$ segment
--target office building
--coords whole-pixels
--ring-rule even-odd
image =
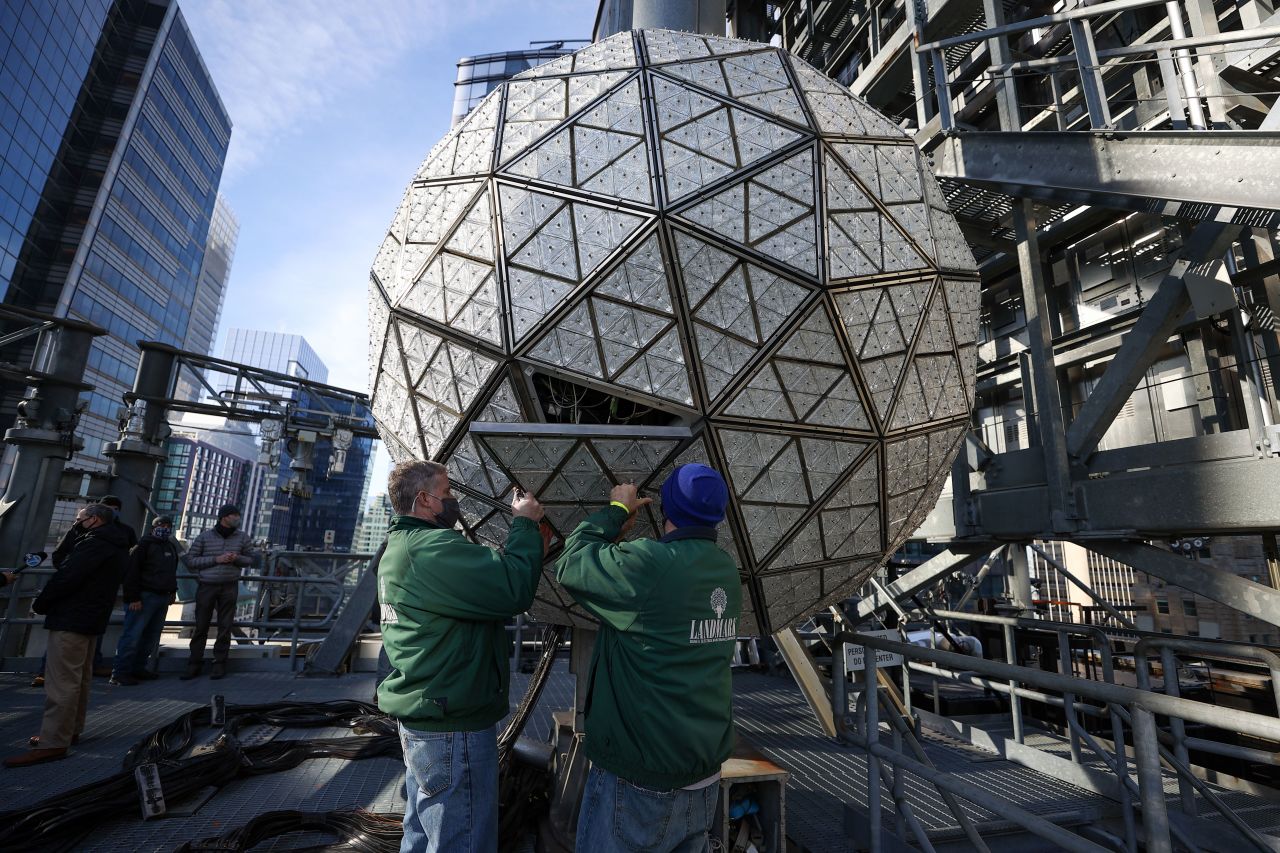
[[[240,507],[244,529],[252,530],[257,494],[260,494],[265,467],[258,464],[258,447],[256,438],[247,425],[222,418],[187,413],[173,428],[173,433],[167,443],[167,458],[159,469],[152,502],[157,512],[173,517],[177,536],[188,541],[218,522],[218,509],[229,503]]]
[[[389,498],[385,493],[374,494],[361,513],[352,550],[361,553],[374,553],[385,541],[391,520],[394,514]]]
[[[7,2],[0,11],[0,44],[5,58],[0,87],[0,133],[6,145],[0,180],[0,284],[6,304],[64,315],[98,324],[109,332],[93,342],[84,379],[93,387],[76,430],[85,447],[71,461],[72,468],[105,471],[104,445],[117,438],[122,395],[132,386],[138,360],[137,340],[156,340],[182,348],[187,342],[208,232],[231,130],[230,120],[176,3],[171,0],[117,0],[113,2],[55,3]],[[8,422],[21,389],[9,384],[1,411]],[[60,507],[53,528],[62,527],[71,507]],[[19,362],[30,355],[16,347],[5,356]]]
[[[322,384],[328,382],[328,369],[303,336],[278,332],[233,328],[227,332],[220,357],[226,360],[245,364]],[[285,393],[284,389],[273,386],[267,386],[270,391]]]
[[[501,83],[521,72],[571,53],[574,48],[565,47],[569,42],[560,41],[547,43],[532,43],[529,50],[494,53],[462,58],[458,61],[452,117],[452,126],[457,126],[465,116]]]
[[[228,286],[239,230],[238,221],[224,196],[219,195],[216,200],[198,280],[194,304],[183,348],[191,353],[212,354]],[[207,394],[207,390],[194,378],[185,374],[180,376],[176,396],[183,399],[197,399]]]

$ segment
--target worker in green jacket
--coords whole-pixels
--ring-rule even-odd
[[[534,498],[518,491],[512,502],[513,519],[503,553],[469,541],[454,527],[460,519],[460,506],[451,491],[446,467],[435,462],[411,461],[398,464],[389,476],[388,493],[394,512],[378,573],[383,641],[393,670],[378,687],[378,707],[398,720],[406,770],[406,805],[402,852],[493,853],[497,850],[498,814],[498,768],[495,724],[509,713],[510,645],[504,622],[530,608],[540,576],[546,544],[538,526],[544,510]]]
[[[618,850],[681,853],[706,850],[715,813],[721,764],[730,756],[733,740],[730,667],[741,609],[741,584],[734,560],[716,545],[717,527],[725,517],[729,491],[719,472],[700,463],[678,466],[661,486],[661,509],[665,522],[662,539],[620,542],[636,511],[650,502],[630,483],[613,488],[610,505],[589,516],[569,536],[557,565],[557,579],[579,604],[600,620],[586,700],[584,748],[593,765],[586,784],[577,831],[576,850],[594,853]]]

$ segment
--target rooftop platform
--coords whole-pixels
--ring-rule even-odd
[[[6,808],[18,808],[118,772],[126,750],[141,737],[220,693],[229,704],[373,698],[373,674],[359,673],[329,679],[293,677],[281,672],[234,672],[222,681],[180,681],[173,675],[126,689],[95,678],[85,737],[69,759],[23,770],[0,770]],[[792,680],[743,672],[735,675],[735,712],[740,734],[792,775],[787,791],[787,832],[796,851],[855,851],[846,831],[846,815],[855,825],[866,811],[865,755],[825,738]],[[142,822],[136,814],[124,815],[95,829],[72,849],[90,851],[169,851],[186,841],[221,834],[264,812],[282,809],[318,811],[357,807],[380,812],[403,811],[403,768],[400,761],[384,757],[357,761],[325,758],[307,760],[291,771],[234,780],[185,814]],[[1116,819],[1117,805],[1103,797],[1034,771],[963,742],[925,731],[924,748],[938,769],[964,774],[975,786],[998,793],[1064,827]],[[7,755],[25,749],[27,737],[37,732],[43,703],[43,689],[28,686],[29,674],[0,674],[0,747]],[[964,839],[933,787],[907,776],[906,790],[918,817],[939,849],[962,849]],[[525,732],[530,737],[549,739],[552,711],[572,705],[573,679],[563,661],[558,663]],[[991,842],[1004,837],[1019,850],[1047,849],[995,814],[970,806],[968,813]],[[1278,832],[1280,810],[1262,800],[1247,805],[1238,792],[1229,794],[1260,829]],[[347,729],[296,729],[280,731],[277,738],[349,736]],[[315,843],[318,837],[290,836],[255,849],[288,850]],[[896,819],[888,789],[884,789],[884,826],[892,832]],[[512,698],[518,700],[529,676],[514,676]],[[183,803],[170,803],[170,812],[183,813]],[[1169,784],[1171,805],[1176,796],[1176,784]]]

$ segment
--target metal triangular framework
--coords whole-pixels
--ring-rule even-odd
[[[764,44],[650,30],[616,36],[518,76],[497,89],[428,155],[400,203],[372,265],[368,302],[374,414],[393,459],[434,458],[447,462],[463,506],[464,526],[477,540],[500,547],[509,527],[508,487],[515,481],[544,496],[556,531],[566,533],[618,480],[638,480],[651,493],[676,464],[702,460],[726,472],[734,495],[719,543],[738,563],[749,602],[740,624],[775,630],[848,593],[923,519],[942,484],[971,403],[977,340],[978,278],[964,240],[912,141],[888,120],[804,63]],[[559,417],[534,389],[534,371],[647,407],[647,416],[696,425],[701,434],[658,445],[538,421]],[[533,610],[543,619],[587,625],[587,619],[547,573]],[[647,511],[633,535],[659,535],[659,515]],[[477,437],[487,423],[499,447]]]
[[[513,340],[519,344],[583,281],[605,262],[614,252],[647,222],[643,216],[500,183],[498,190],[501,207]]]
[[[803,138],[802,132],[722,99],[710,96],[670,78],[650,73],[649,84],[654,102],[664,191],[667,202],[674,202],[731,178],[735,172],[774,154]]]
[[[638,77],[632,77],[601,100],[577,115],[575,119],[547,137],[539,146],[510,163],[503,170],[506,174],[528,178],[535,181],[578,189],[596,196],[650,206],[655,202],[649,168],[650,152],[647,144],[641,91]]]
[[[814,187],[814,153],[812,147],[805,147],[787,158],[680,211],[678,215],[685,221],[791,267],[815,280],[818,275],[817,249],[819,230]]]
[[[801,324],[795,328],[732,396],[719,414],[724,417],[839,429],[843,433],[859,432],[869,434],[873,427],[867,415],[865,392],[860,392],[857,373],[851,366],[823,303],[813,306]]]
[[[772,272],[728,251],[724,244],[715,245],[696,235],[677,230],[673,232],[673,240],[683,279],[683,288],[692,325],[704,387],[709,400],[715,400],[760,350],[813,294],[810,288]]]

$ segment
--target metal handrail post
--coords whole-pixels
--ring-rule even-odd
[[[1083,93],[1092,128],[1097,129],[1104,129],[1113,125],[1107,100],[1105,85],[1096,53],[1091,25],[1087,19],[1075,19],[1068,22],[1077,68],[1078,79]]]
[[[1185,47],[1175,50],[1174,56],[1181,75],[1182,84],[1191,124],[1194,129],[1203,130],[1207,127],[1204,111],[1199,98],[1199,86],[1189,52]],[[1182,18],[1182,11],[1178,0],[1168,0],[1165,4],[1170,26],[1170,32],[1174,40],[1186,39],[1186,33]]]
[[[955,795],[945,788],[935,784],[934,787],[977,853],[990,853],[990,850],[978,833],[972,821],[960,805]],[[916,760],[933,769],[937,769],[925,752],[907,718],[894,714],[891,709],[887,709],[889,722],[895,731],[909,747]]]
[[[1074,692],[1064,692],[1063,696],[1064,704],[1063,708],[1072,761],[1077,764],[1081,764],[1081,755],[1079,739],[1071,723],[1076,722],[1075,708],[1076,700]],[[1059,642],[1059,660],[1063,675],[1076,676],[1071,661],[1071,651],[1069,647],[1069,635],[1064,631],[1058,631],[1057,635]]]
[[[848,713],[848,682],[845,664],[846,656],[846,643],[842,641],[837,641],[833,650],[831,668],[831,694],[833,721],[837,737],[842,729],[846,726]]]
[[[865,707],[866,721],[864,733],[869,747],[867,751],[868,771],[867,775],[869,820],[868,825],[871,853],[881,853],[881,822],[880,759],[869,746],[874,745],[879,746],[879,688],[877,674],[876,649],[864,647],[864,693],[863,702]]]
[[[1156,722],[1154,712],[1135,704],[1130,709],[1134,739],[1135,758],[1138,771],[1138,779],[1145,848],[1148,853],[1172,853],[1172,845],[1160,763]]]
[[[1024,742],[1022,711],[1020,697],[1016,692],[1021,684],[1011,677],[1007,682],[1010,689],[1010,709],[1013,739],[1020,744]],[[1006,662],[1012,666],[1017,666],[1013,630],[1011,625],[1002,625],[1004,641]]]
[[[1118,763],[1108,757],[1107,750],[1080,726],[1078,729],[1081,736],[1102,759],[1105,765],[1116,774],[1119,783],[1118,793],[1122,795],[1122,807],[1127,815],[1126,824],[1126,845],[1128,850],[1137,851],[1136,837],[1129,831],[1134,822],[1132,793],[1140,793],[1138,786],[1128,774],[1127,766],[1122,769]],[[1195,849],[1195,846],[1176,825],[1170,823],[1170,830],[1173,836],[1188,849]]]
[[[1178,672],[1178,662],[1172,649],[1165,645],[1161,650],[1164,679],[1165,693],[1176,698],[1181,696]],[[1180,763],[1190,766],[1189,752],[1186,743],[1186,732],[1184,720],[1176,717],[1169,717],[1170,731],[1174,740],[1174,754]],[[1183,776],[1179,775],[1179,791],[1182,810],[1189,816],[1193,817],[1197,816],[1197,808],[1193,789]]]
[[[1160,756],[1164,761],[1180,778],[1185,777],[1198,793],[1252,844],[1262,853],[1271,853],[1273,849],[1255,830],[1246,823],[1229,807],[1201,780],[1196,777],[1189,765],[1184,765],[1171,753],[1161,745],[1159,749]],[[1177,827],[1171,824],[1171,831],[1181,840]],[[1119,713],[1128,716],[1128,712],[1121,708]]]
[[[296,666],[297,648],[300,630],[301,610],[301,603],[303,596],[303,592],[307,585],[305,579],[304,582],[298,585],[298,589],[295,593],[295,597],[293,609],[293,623],[290,647],[290,671],[296,671]]]
[[[1229,642],[1199,640],[1181,637],[1147,636],[1139,640],[1134,649],[1135,663],[1146,660],[1149,649],[1167,647],[1174,650],[1199,655],[1222,655],[1256,661],[1267,666],[1271,679],[1273,694],[1278,708],[1280,708],[1280,655],[1265,647]]]

